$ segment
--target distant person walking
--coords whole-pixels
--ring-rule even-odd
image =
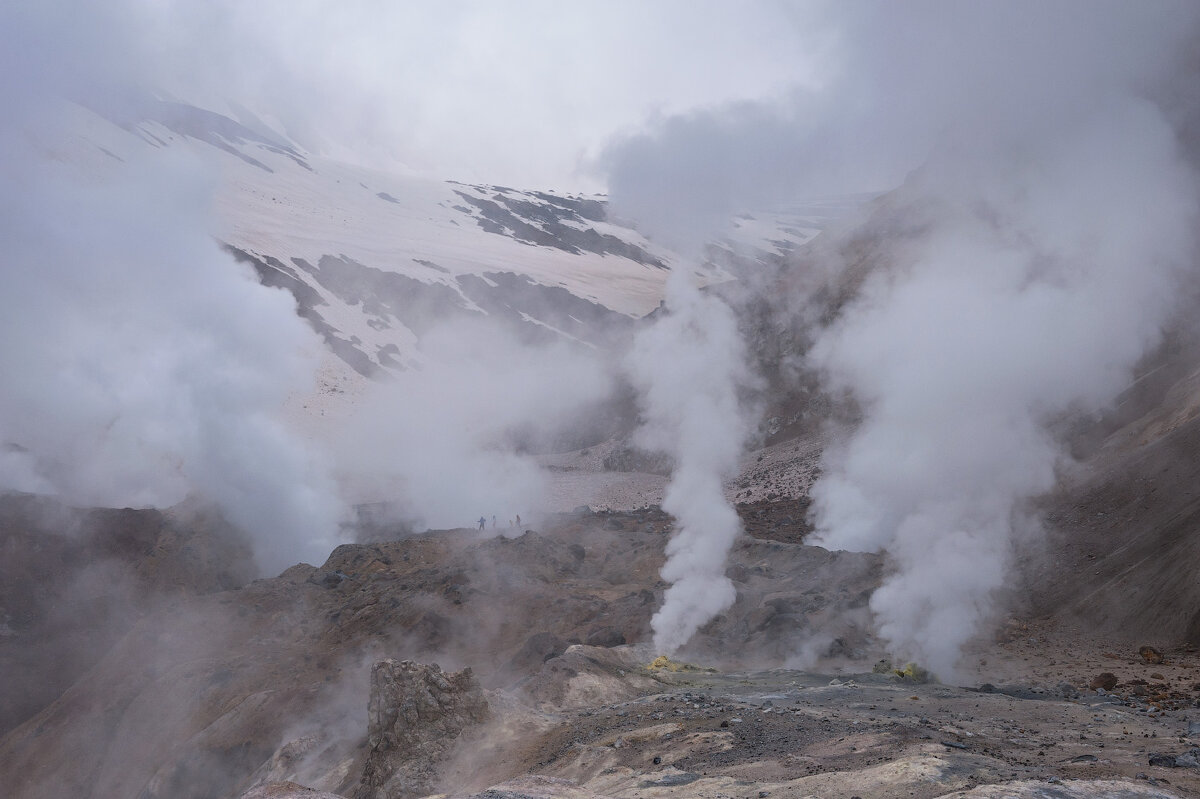
[[[496,529],[497,525],[496,515],[493,515],[492,520],[492,529]]]
[[[482,515],[478,521],[479,526],[478,530],[485,530],[486,520]]]
[[[519,528],[521,525],[521,518],[518,513],[516,516],[516,526]]]

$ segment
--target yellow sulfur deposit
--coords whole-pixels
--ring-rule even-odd
[[[647,668],[651,670],[677,672],[715,672],[715,669],[707,668],[672,660],[667,655],[660,655],[648,664]]]
[[[904,681],[918,683],[925,683],[931,681],[932,677],[928,671],[917,664],[910,662],[902,669],[894,669],[894,674]]]

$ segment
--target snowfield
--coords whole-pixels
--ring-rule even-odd
[[[329,444],[340,435],[376,382],[425,366],[428,355],[421,343],[436,328],[489,317],[519,341],[542,344],[564,341],[591,351],[603,351],[627,334],[636,320],[660,306],[671,271],[688,268],[698,286],[730,281],[757,264],[776,263],[816,237],[827,225],[857,208],[867,198],[849,197],[742,215],[733,220],[725,238],[709,246],[709,262],[695,265],[648,239],[628,223],[608,218],[607,198],[444,181],[374,171],[308,153],[265,127],[178,103],[153,101],[117,117],[74,106],[65,111],[75,135],[53,145],[54,157],[78,163],[84,174],[98,181],[153,159],[167,159],[175,169],[197,176],[198,196],[209,198],[213,236],[262,283],[290,291],[299,311],[327,345],[310,390],[290,395],[282,411],[292,427],[314,443]],[[666,482],[662,476],[591,468],[583,462],[562,469],[545,462],[553,511],[581,506],[638,507],[659,502]],[[347,482],[348,498],[366,501],[386,499],[386,487]]]
[[[379,348],[396,347],[400,365],[412,358],[419,335],[410,324],[323,277],[331,258],[358,270],[376,270],[439,290],[438,303],[450,299],[462,313],[495,313],[478,300],[479,287],[499,288],[495,275],[513,274],[539,289],[562,289],[584,302],[635,319],[658,307],[671,269],[686,268],[677,254],[655,244],[631,227],[607,220],[606,198],[457,183],[373,171],[306,153],[271,131],[253,130],[225,116],[181,104],[155,101],[122,118],[105,118],[80,107],[72,110],[77,137],[66,145],[86,169],[102,172],[146,156],[147,150],[167,151],[200,164],[204,173],[219,175],[214,194],[214,235],[228,246],[291,271],[319,299],[318,314],[342,338],[355,344],[375,366],[397,366],[378,357]],[[857,206],[862,198],[848,198],[737,218],[718,250],[753,258],[780,257],[811,240],[827,223]],[[539,325],[568,337],[586,337],[527,308],[514,308],[526,324]],[[721,264],[688,265],[701,285],[733,279]],[[589,321],[574,313],[563,318],[586,328]]]

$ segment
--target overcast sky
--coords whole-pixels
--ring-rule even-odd
[[[267,115],[308,148],[376,164],[383,159],[431,176],[563,189],[602,186],[595,160],[612,136],[642,129],[656,118],[739,100],[769,100],[801,87],[819,87],[830,67],[833,34],[823,22],[820,3],[606,0],[602,2],[410,2],[294,0],[184,2],[123,0],[118,24],[133,32],[144,80],[198,104],[218,109],[229,99]]]
[[[709,138],[729,133],[729,124],[749,119],[747,147],[776,174],[780,161],[802,162],[805,179],[830,163],[855,165],[821,177],[819,191],[888,189],[921,159],[934,136],[961,109],[989,116],[1038,113],[1039,96],[1064,97],[1057,87],[1147,71],[1126,61],[1155,61],[1195,19],[1188,2],[1021,2],[759,0],[753,3],[718,0],[541,0],[401,2],[390,0],[106,0],[45,0],[0,10],[11,44],[0,57],[10,84],[45,85],[44,77],[26,81],[21,68],[64,74],[64,83],[158,91],[213,110],[250,109],[308,149],[358,162],[444,178],[550,189],[605,189],[614,170],[611,147],[640,133],[660,134],[687,118],[709,125]]]

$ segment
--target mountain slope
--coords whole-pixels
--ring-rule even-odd
[[[215,187],[216,235],[237,258],[252,266],[262,282],[287,289],[296,297],[299,311],[325,339],[331,350],[364,377],[382,369],[404,369],[420,364],[419,340],[432,326],[472,317],[491,316],[530,340],[561,338],[595,346],[659,305],[671,269],[693,268],[697,282],[709,284],[732,279],[724,264],[776,260],[813,238],[827,221],[855,203],[822,203],[734,220],[729,237],[711,251],[718,262],[687,266],[678,254],[652,243],[626,222],[610,218],[605,198],[401,176],[356,167],[307,153],[270,131],[252,129],[223,115],[178,103],[153,101],[103,116],[77,108],[75,155],[93,169],[116,169],[155,150],[184,154],[220,178]]]

